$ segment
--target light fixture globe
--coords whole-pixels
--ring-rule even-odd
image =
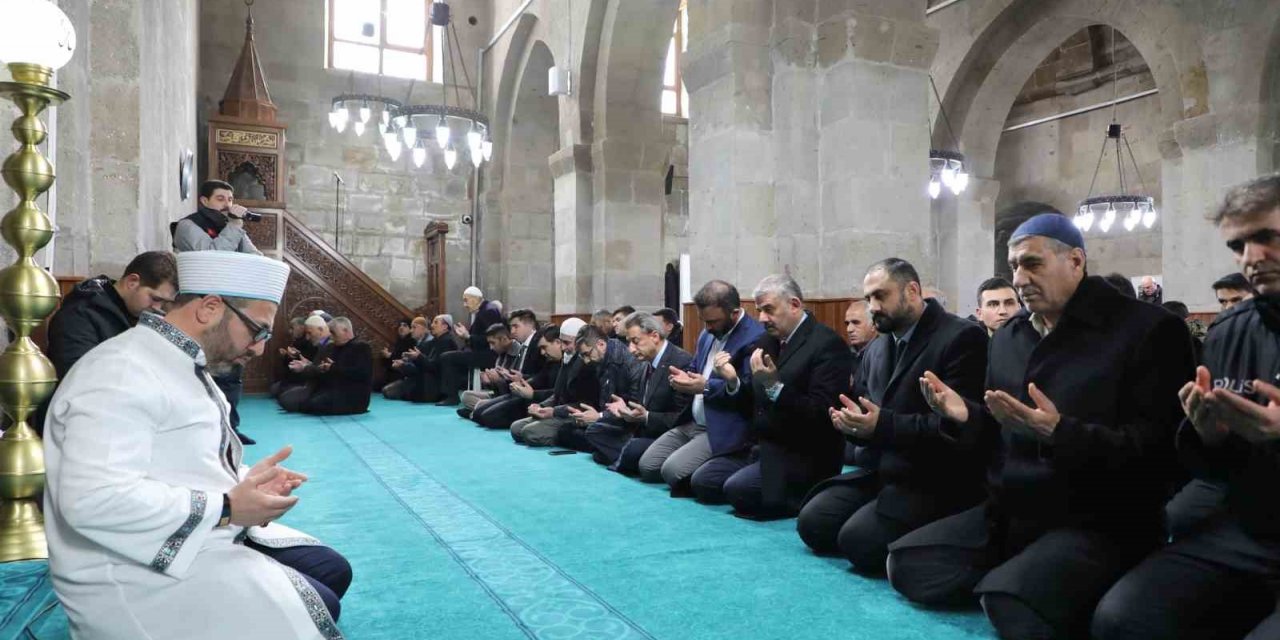
[[[929,157],[930,180],[927,192],[932,199],[937,199],[941,194],[944,188],[955,195],[959,195],[967,188],[969,181],[969,175],[965,168],[965,156],[960,152],[945,150],[931,149]]]
[[[49,81],[51,72],[65,66],[75,52],[76,36],[74,28],[66,15],[59,7],[49,0],[7,0],[0,8],[6,18],[0,21],[0,62],[8,64],[16,81],[46,85]]]

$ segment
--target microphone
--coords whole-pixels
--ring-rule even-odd
[[[333,171],[332,174],[339,184],[345,185],[345,182],[341,176],[335,171]]]

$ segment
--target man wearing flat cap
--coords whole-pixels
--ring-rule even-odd
[[[891,584],[910,600],[930,604],[978,599],[1001,638],[1087,637],[1091,614],[1102,595],[1126,571],[1163,540],[1163,507],[1173,478],[1174,434],[1182,416],[1177,391],[1193,375],[1195,362],[1189,333],[1183,321],[1159,308],[1123,296],[1098,277],[1087,276],[1083,235],[1064,215],[1042,213],[1021,224],[1008,242],[1008,260],[1016,287],[1027,307],[992,335],[983,400],[966,400],[929,371],[919,381],[932,408],[944,418],[940,431],[962,450],[971,449],[988,458],[986,503],[923,527],[891,543],[888,571]]]
[[[341,639],[336,623],[340,599],[351,582],[351,567],[342,556],[307,535],[274,522],[299,502],[294,492],[307,478],[280,465],[292,452],[288,446],[251,467],[242,464],[243,448],[230,425],[228,403],[206,370],[213,364],[244,363],[262,354],[289,273],[287,264],[259,256],[230,252],[204,251],[178,254],[179,296],[165,316],[145,312],[135,327],[102,343],[76,363],[51,400],[45,439],[46,486],[44,511],[52,580],[75,637],[118,640],[141,638],[244,638]]]

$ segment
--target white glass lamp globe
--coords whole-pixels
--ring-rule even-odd
[[[0,21],[0,62],[7,64],[21,64],[36,65],[51,70],[56,70],[66,65],[75,51],[76,39],[74,28],[65,13],[56,5],[48,0],[0,0],[0,14],[6,17]]]

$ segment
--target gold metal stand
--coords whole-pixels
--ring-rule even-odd
[[[55,309],[60,295],[56,280],[34,262],[33,255],[53,238],[54,228],[47,216],[37,207],[35,199],[54,185],[53,167],[36,146],[46,139],[47,129],[38,116],[47,106],[65,101],[69,96],[48,86],[51,70],[36,65],[9,64],[15,82],[0,83],[0,95],[14,102],[22,112],[10,129],[22,147],[4,160],[2,172],[4,181],[22,200],[0,220],[0,236],[19,253],[15,263],[0,271],[0,316],[4,317],[16,338],[0,356],[0,406],[15,422],[0,436],[0,562],[48,558],[40,503],[43,493],[45,473],[42,442],[25,420],[53,390],[58,379],[51,363],[30,338],[31,332]]]

